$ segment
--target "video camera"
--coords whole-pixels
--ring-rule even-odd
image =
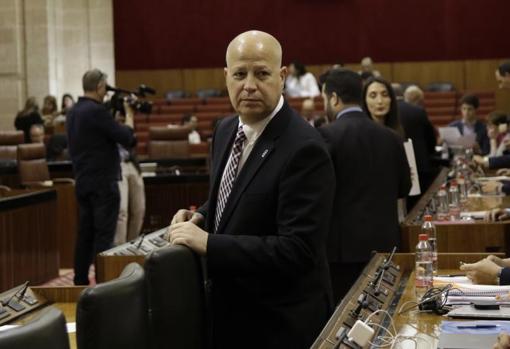
[[[140,98],[145,98],[148,94],[153,95],[157,92],[154,89],[143,84],[140,84],[136,91],[131,91],[119,88],[113,87],[109,85],[106,86],[106,90],[114,92],[109,102],[108,103],[107,107],[112,110],[112,114],[115,116],[115,112],[119,111],[125,114],[124,105],[123,105],[125,98],[132,109],[138,112],[146,114],[150,114],[152,110],[152,102],[144,100],[137,99],[132,97],[132,94]]]

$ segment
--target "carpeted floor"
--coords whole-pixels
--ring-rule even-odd
[[[54,279],[50,280],[45,283],[37,286],[55,287],[73,286],[74,271],[71,269],[61,269],[59,273],[60,276]],[[89,276],[90,286],[94,286],[96,284],[95,277],[95,269],[92,265],[89,272]]]

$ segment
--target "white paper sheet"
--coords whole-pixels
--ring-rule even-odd
[[[411,173],[412,186],[409,193],[410,196],[415,196],[420,194],[421,192],[415,156],[412,140],[408,139],[404,144],[404,147]]]
[[[475,133],[468,135],[461,135],[457,127],[440,127],[439,129],[440,137],[450,146],[460,146],[466,148],[472,147],[476,142],[476,135]]]

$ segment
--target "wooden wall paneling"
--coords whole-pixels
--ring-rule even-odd
[[[505,90],[499,89],[497,90],[496,91],[496,109],[499,110],[505,111],[506,113],[510,113],[510,90]]]
[[[466,80],[465,90],[495,90],[498,88],[497,83],[495,79],[495,71],[500,63],[500,60],[467,60],[464,62],[465,68],[465,82]]]
[[[222,91],[226,90],[224,71],[223,68],[206,68],[202,69],[182,69],[183,81],[183,87],[186,92],[193,94],[198,90],[203,89],[217,89]]]
[[[463,90],[465,87],[464,66],[463,61],[430,61],[428,62],[397,62],[393,63],[393,81],[398,82],[415,82],[424,88],[428,84],[432,82],[452,82],[457,90]]]
[[[75,194],[75,188],[73,184],[65,183],[55,185],[55,189],[57,190],[57,241],[59,253],[60,268],[73,268],[74,264],[74,250],[76,238],[78,231],[78,207]]]
[[[59,265],[56,232],[56,199],[47,199],[39,202],[29,203],[15,209],[3,209],[0,213],[0,242],[0,290],[11,288],[28,280],[34,285],[47,281],[58,276]]]
[[[181,69],[169,69],[167,70],[134,70],[124,71],[116,70],[116,83],[118,87],[128,89],[135,89],[142,83],[155,89],[156,89],[156,97],[163,98],[168,90],[183,90],[184,88],[183,74]]]

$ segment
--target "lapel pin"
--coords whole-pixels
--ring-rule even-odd
[[[261,156],[263,158],[267,155],[268,151],[268,149],[265,149]]]

